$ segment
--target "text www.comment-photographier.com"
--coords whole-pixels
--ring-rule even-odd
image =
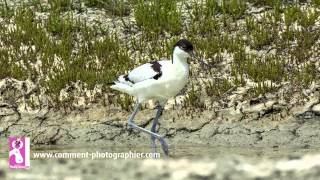
[[[133,151],[123,152],[101,152],[97,151],[95,152],[37,152],[33,153],[33,158],[36,159],[93,159],[91,160],[98,159],[144,159],[153,158],[157,159],[160,158],[160,153],[145,153]]]

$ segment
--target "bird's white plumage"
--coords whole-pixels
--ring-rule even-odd
[[[158,74],[158,72],[154,71],[151,66],[153,65],[150,63],[146,63],[134,69],[130,72],[129,71],[128,78],[131,80],[136,83],[139,82],[152,78]],[[159,63],[162,67],[164,62],[164,61],[159,61]]]
[[[160,101],[165,102],[168,98],[173,97],[179,93],[187,83],[189,71],[189,66],[187,62],[187,58],[189,57],[189,54],[178,47],[175,47],[173,55],[173,61],[169,60],[158,61],[158,66],[160,63],[160,69],[152,67],[153,63],[147,63],[137,67],[130,72],[126,75],[121,75],[116,83],[110,87],[114,89],[128,94],[136,97],[140,103],[150,99],[155,99]],[[158,77],[154,77],[158,75]]]

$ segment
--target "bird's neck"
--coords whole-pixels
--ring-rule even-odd
[[[188,67],[189,67],[187,62],[187,58],[181,57],[174,54],[173,53],[173,57],[172,61],[173,65],[178,66],[180,66],[188,69]]]

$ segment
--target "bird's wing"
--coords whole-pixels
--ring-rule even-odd
[[[166,60],[161,60],[163,61],[155,61],[144,64],[137,67],[131,71],[126,75],[123,75],[119,76],[118,81],[118,82],[132,86],[133,84],[144,81],[150,79],[155,79],[155,80],[159,79],[162,75],[162,70],[163,66],[167,66],[170,62]]]
[[[147,63],[140,66],[134,69],[128,74],[128,78],[135,83],[137,83],[145,80],[155,78],[156,80],[157,76],[158,76],[162,74],[162,68],[161,61],[156,61],[148,63]]]

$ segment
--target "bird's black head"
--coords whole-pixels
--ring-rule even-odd
[[[185,39],[181,39],[174,45],[173,50],[173,54],[172,56],[175,56],[179,58],[186,59],[190,57],[191,57],[200,61],[200,62],[208,67],[212,67],[212,66],[208,64],[199,58],[195,56],[194,52],[194,48],[191,42]],[[174,58],[172,57],[172,64]]]
[[[191,42],[185,39],[182,39],[178,41],[174,46],[174,48],[178,46],[180,49],[186,52],[192,52],[193,50],[193,46]]]
[[[193,57],[194,55],[193,48],[194,50],[192,43],[189,41],[185,39],[181,39],[174,45],[173,49],[172,60],[172,64],[173,62],[174,57],[186,60],[190,57]]]

